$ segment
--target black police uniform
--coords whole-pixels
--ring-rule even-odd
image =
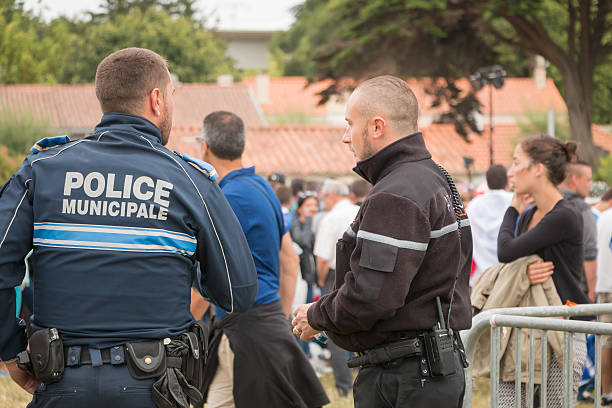
[[[308,310],[308,321],[313,328],[326,331],[331,339],[341,347],[361,354],[359,374],[354,385],[355,407],[421,407],[434,403],[441,407],[460,406],[464,387],[463,369],[460,352],[451,350],[452,356],[450,363],[456,374],[438,377],[431,375],[430,363],[424,349],[424,333],[430,333],[439,320],[436,308],[436,297],[440,297],[444,319],[448,319],[449,305],[453,297],[450,326],[455,332],[471,327],[471,310],[468,284],[471,264],[472,244],[469,223],[458,194],[452,194],[449,182],[439,167],[432,161],[421,134],[416,133],[390,144],[369,158],[357,163],[355,171],[373,185],[356,218],[337,245],[335,288],[331,293],[323,297]],[[372,364],[366,354],[387,347],[400,352],[400,357]]]

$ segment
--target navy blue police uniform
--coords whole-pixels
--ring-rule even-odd
[[[33,246],[35,300],[31,323],[31,332],[56,327],[66,349],[66,367],[62,380],[53,384],[38,384],[31,407],[50,406],[151,406],[151,380],[137,380],[129,376],[125,363],[124,343],[157,339],[174,338],[189,329],[194,322],[190,309],[190,287],[199,287],[204,297],[229,312],[245,311],[253,304],[257,291],[257,278],[253,261],[240,225],[214,179],[214,169],[204,173],[190,157],[177,155],[162,146],[160,129],[142,117],[117,113],[104,114],[93,135],[74,141],[53,139],[51,144],[60,144],[27,157],[20,168],[0,190],[0,360],[11,360],[27,346],[23,321],[16,319],[14,287],[22,282],[25,271],[24,258]],[[100,355],[110,355],[110,361],[103,361]],[[202,273],[195,273],[199,262]]]

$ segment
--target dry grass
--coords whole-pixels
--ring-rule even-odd
[[[490,380],[487,378],[477,378],[475,381],[474,387],[473,389],[472,408],[489,408],[490,404],[489,398]],[[578,403],[575,408],[591,408],[595,405],[591,403]]]
[[[10,378],[4,377],[0,377],[0,407],[5,408],[23,408],[30,402],[31,396],[14,384]],[[325,373],[321,379],[322,383],[331,401],[327,408],[353,408],[352,394],[346,397],[340,397],[335,389],[333,377],[332,373]],[[488,379],[477,379],[475,385],[473,393],[473,408],[489,408],[489,384]],[[588,408],[593,407],[593,404],[578,403],[577,408]]]
[[[20,388],[8,377],[0,377],[0,407],[7,408],[22,408],[26,406],[31,400],[31,395],[24,391]]]

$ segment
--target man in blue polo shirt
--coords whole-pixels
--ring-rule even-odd
[[[255,263],[258,277],[258,293],[253,307],[248,312],[228,314],[215,306],[216,315],[220,320],[216,325],[222,332],[217,351],[218,366],[209,388],[207,406],[211,408],[226,407],[278,407],[285,406],[320,407],[329,401],[314,371],[293,337],[288,319],[291,309],[295,289],[299,260],[293,249],[291,238],[284,224],[280,203],[270,185],[255,173],[255,167],[244,168],[242,162],[245,140],[244,124],[238,116],[230,112],[218,111],[210,114],[204,119],[202,136],[198,138],[201,142],[204,159],[215,167],[219,175],[219,185],[242,226]]]

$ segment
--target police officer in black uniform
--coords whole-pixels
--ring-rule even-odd
[[[454,184],[447,172],[432,161],[421,134],[417,132],[418,107],[416,98],[404,80],[390,76],[381,76],[362,82],[350,97],[346,112],[347,129],[343,138],[359,160],[354,171],[373,185],[356,218],[337,245],[335,289],[315,303],[299,306],[295,313],[294,332],[306,341],[322,330],[339,346],[357,353],[357,357],[349,361],[349,366],[360,367],[354,386],[355,408],[396,407],[457,407],[462,405],[464,385],[463,369],[466,363],[457,331],[471,327],[471,311],[468,282],[471,264],[472,244],[469,223]]]
[[[43,139],[0,191],[0,355],[15,382],[34,395],[30,407],[172,407],[200,403],[199,382],[205,356],[203,327],[195,325],[189,308],[192,283],[207,298],[229,312],[247,310],[253,303],[258,287],[253,261],[241,227],[215,181],[215,170],[205,163],[165,149],[172,125],[174,87],[164,59],[148,49],[129,48],[112,53],[99,64],[96,74],[96,93],[104,115],[92,135],[73,142],[64,137]],[[23,322],[16,318],[14,287],[20,284],[24,276],[24,258],[33,246],[36,273],[34,306],[28,343]]]

